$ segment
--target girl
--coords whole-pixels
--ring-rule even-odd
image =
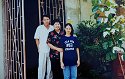
[[[63,68],[64,79],[77,79],[77,68],[80,64],[79,50],[79,46],[80,46],[78,41],[76,37],[77,36],[73,36],[74,31],[72,25],[69,23],[68,22],[65,26],[64,36],[62,36],[60,41],[60,45],[63,50],[64,51],[60,53],[60,58],[61,56],[60,61],[62,70]]]

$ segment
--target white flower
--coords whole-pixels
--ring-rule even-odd
[[[125,41],[122,41],[122,46],[125,50]]]
[[[110,11],[105,11],[105,16],[108,17],[110,13]]]
[[[104,39],[107,35],[109,35],[111,34],[107,31],[105,31],[104,33],[103,31],[103,35]]]
[[[115,25],[119,20],[125,18],[123,17],[125,16],[121,15],[117,17],[116,18],[116,19],[112,25]]]
[[[109,11],[114,14],[116,14],[116,9],[114,8],[110,8],[110,10]]]
[[[116,0],[107,0],[110,2],[115,6],[118,6],[115,1]]]
[[[103,13],[104,9],[104,8],[100,8],[100,9]]]
[[[114,25],[118,22],[120,18],[119,17],[117,18],[116,19],[112,25]]]
[[[107,23],[108,22],[108,18],[105,18],[104,21],[104,23]]]
[[[124,53],[124,50],[122,48],[115,46],[114,45],[112,52],[115,53]]]
[[[115,33],[115,29],[113,29],[110,31],[113,35]]]
[[[106,28],[107,30],[111,30],[111,28]]]
[[[121,24],[122,28],[124,28],[125,26],[124,24]]]
[[[114,3],[115,3],[114,0],[108,0],[109,2]]]
[[[124,5],[121,5],[124,9],[125,7]]]
[[[124,58],[122,54],[121,57],[122,61],[124,61]]]
[[[123,41],[125,38],[121,38],[118,40]]]
[[[116,14],[116,9],[110,7],[109,11],[105,11],[105,16],[108,17],[109,15],[109,14],[113,13],[111,14]]]
[[[124,19],[125,17],[122,15],[118,16],[122,19]]]
[[[119,29],[112,29],[110,32],[113,34],[117,31],[119,31]]]

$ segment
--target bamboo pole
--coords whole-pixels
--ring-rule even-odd
[[[40,4],[40,0],[38,0],[38,5],[39,17],[39,25],[41,25],[41,13]]]
[[[65,0],[62,0],[62,12],[63,24],[63,28],[64,30],[65,18],[65,9],[64,4]]]
[[[24,10],[24,0],[22,0],[22,28],[23,32],[22,30],[23,34],[22,32],[23,36],[23,41],[22,39],[23,45],[23,52],[24,54],[23,53],[24,61],[24,79],[26,79],[26,56],[25,43],[25,33],[26,35],[25,30],[25,23]]]

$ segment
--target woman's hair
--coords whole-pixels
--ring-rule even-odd
[[[65,29],[68,25],[69,26],[71,27],[71,33],[70,33],[72,37],[74,33],[74,30],[72,26],[72,24],[68,23],[66,24],[65,25]],[[64,29],[64,35],[66,35],[66,31]]]
[[[60,25],[60,21],[58,19],[54,19],[52,23],[53,26],[56,22],[59,22]]]

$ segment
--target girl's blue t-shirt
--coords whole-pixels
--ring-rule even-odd
[[[65,66],[70,66],[77,65],[77,61],[78,57],[77,55],[76,48],[79,48],[80,44],[76,37],[77,36],[72,36],[68,37],[66,36],[62,36],[60,40],[60,48],[63,48],[63,53],[64,51],[63,56],[63,61]]]

